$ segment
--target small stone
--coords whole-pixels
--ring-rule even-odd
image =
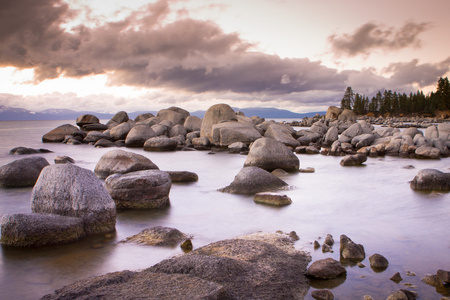
[[[322,252],[325,253],[329,252],[333,253],[333,252],[332,248],[327,244],[325,242],[322,246]]]
[[[443,286],[443,284],[441,280],[437,275],[429,274],[425,274],[423,278],[421,280],[425,283],[432,286],[437,287]]]
[[[316,239],[314,242],[314,248],[316,249],[320,248],[320,244]]]
[[[398,283],[404,279],[401,276],[399,272],[395,273],[390,279],[391,280],[397,283]]]
[[[182,250],[183,249],[186,252],[191,251],[193,249],[193,245],[191,239],[189,239],[185,240],[180,246]]]
[[[320,300],[333,300],[334,298],[334,296],[331,291],[327,290],[315,290],[311,292],[311,296],[315,299]]]
[[[381,271],[386,269],[389,265],[389,263],[387,259],[383,256],[379,254],[373,254],[373,255],[369,257],[371,268],[377,271]]]
[[[289,234],[289,238],[290,237],[292,241],[296,241],[300,240],[300,239],[296,232],[295,231],[291,231]]]
[[[331,234],[327,234],[326,238],[325,239],[324,243],[330,246],[332,246],[334,244],[334,240],[332,235]]]
[[[358,261],[357,266],[360,268],[365,268],[366,267],[363,263],[359,262]]]
[[[259,203],[272,205],[277,206],[281,206],[288,205],[292,203],[292,200],[286,195],[282,195],[277,193],[267,192],[263,192],[261,193],[257,193],[254,197],[254,202]]]
[[[299,169],[299,172],[302,173],[314,173],[315,171],[315,169],[311,167],[306,167],[308,168],[303,168]]]
[[[407,165],[402,168],[406,169],[412,169],[416,168],[412,165]]]
[[[412,272],[407,270],[406,273],[407,276],[416,276],[416,274]]]

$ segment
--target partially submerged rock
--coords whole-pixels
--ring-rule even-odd
[[[56,214],[65,216],[81,218],[83,221],[83,228],[86,234],[91,234],[109,232],[115,230],[116,216],[116,208],[113,200],[108,193],[103,184],[95,175],[91,170],[84,169],[72,164],[56,164],[45,167],[42,171],[33,189],[31,197],[31,208],[32,212],[39,213]]]
[[[367,159],[367,157],[365,155],[361,154],[357,154],[353,155],[348,155],[343,158],[340,163],[340,165],[345,166],[355,166],[362,165]]]
[[[169,174],[159,170],[143,170],[141,171],[131,172],[124,174],[117,173],[106,178],[105,183],[106,188],[116,204],[117,209],[140,209],[159,208],[168,206],[170,202],[169,197],[172,182]]]
[[[264,204],[275,206],[283,206],[288,205],[292,203],[292,201],[287,195],[283,195],[278,193],[268,192],[261,192],[263,193],[258,193],[253,197],[254,202]]]
[[[341,257],[345,260],[358,262],[363,260],[365,257],[365,253],[363,245],[354,243],[350,238],[345,235],[341,235],[340,238],[340,253]]]
[[[9,152],[10,155],[26,155],[31,154],[48,153],[52,153],[53,151],[46,149],[41,149],[43,148],[37,149],[30,148],[24,147],[16,147],[12,149]]]
[[[136,171],[145,170],[155,169],[159,169],[151,160],[144,156],[139,154],[122,150],[113,150],[106,153],[101,157],[96,166],[94,172],[98,177],[103,179],[107,177],[112,174],[119,173],[123,174]]]
[[[372,255],[369,258],[369,260],[371,268],[378,272],[378,271],[382,271],[386,269],[389,265],[389,263],[387,259],[383,256],[377,253]]]
[[[198,181],[198,176],[196,173],[187,171],[165,171],[170,175],[173,184],[174,183],[187,183],[194,182]]]
[[[324,280],[329,279],[333,279],[339,276],[346,274],[346,270],[339,261],[330,258],[325,259],[317,260],[308,267],[306,274],[307,276],[315,278]]]
[[[235,194],[249,194],[247,195],[255,194],[261,192],[277,190],[287,186],[288,184],[274,175],[260,168],[256,167],[244,167],[236,176],[233,182],[228,186],[219,190],[220,191]]]
[[[1,245],[20,247],[37,247],[56,244],[62,244],[72,242],[84,237],[85,233],[83,227],[83,219],[75,217],[67,217],[54,214],[27,213],[20,213],[16,214],[4,214],[1,220]]]
[[[0,167],[0,187],[22,187],[33,186],[36,182],[43,168],[49,165],[48,161],[44,158],[39,156],[37,157],[28,157],[17,160],[7,164]]]
[[[188,238],[189,236],[174,228],[159,226],[143,229],[141,232],[133,236],[129,237],[121,242],[131,242],[141,244],[157,246],[176,246]]]
[[[428,191],[426,190],[446,191],[450,191],[450,173],[445,173],[435,169],[421,169],[418,173],[410,183],[410,187],[415,190],[421,190]]]
[[[63,141],[68,135],[71,136],[79,136],[83,138],[86,136],[86,133],[74,126],[69,124],[64,124],[54,129],[47,133],[42,137],[42,141],[45,143],[59,143]]]

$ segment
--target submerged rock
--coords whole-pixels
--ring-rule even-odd
[[[279,193],[265,192],[261,192],[263,193],[258,193],[253,197],[254,202],[259,203],[276,206],[281,206],[288,205],[292,203],[292,201],[287,195],[277,194]]]
[[[17,160],[7,164],[0,167],[0,187],[22,187],[33,186],[36,182],[43,168],[49,165],[48,161],[44,158],[39,156],[37,157],[28,157]]]
[[[83,219],[75,217],[67,217],[54,214],[26,213],[21,213],[17,214],[4,214],[1,220],[1,245],[20,247],[37,247],[49,245],[69,243],[81,239],[85,234],[83,227]]]
[[[189,236],[174,228],[159,226],[154,227],[148,228],[133,236],[129,237],[121,242],[131,242],[148,245],[159,246],[177,246]]]
[[[86,234],[93,234],[113,231],[115,229],[116,217],[116,208],[113,200],[108,193],[102,182],[95,175],[91,170],[84,169],[72,164],[54,164],[43,169],[33,189],[31,197],[31,208],[32,212],[39,213],[57,214],[62,216],[77,217],[83,219],[83,227]]]
[[[256,167],[244,167],[236,176],[233,182],[228,186],[219,190],[219,191],[236,194],[249,194],[247,195],[255,194],[261,192],[276,190],[287,186],[288,184],[274,175],[260,168]]]

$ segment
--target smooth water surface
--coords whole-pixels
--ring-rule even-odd
[[[417,291],[422,299],[438,299],[442,296],[432,287],[422,283],[420,279],[427,273],[435,274],[438,269],[450,269],[450,195],[446,193],[423,193],[413,191],[408,185],[420,169],[435,168],[446,172],[450,172],[450,158],[438,160],[420,160],[395,157],[369,158],[363,167],[343,167],[339,164],[341,157],[314,155],[299,155],[301,168],[314,167],[316,173],[295,173],[282,178],[292,187],[282,192],[292,199],[292,205],[279,208],[254,203],[252,197],[221,193],[216,190],[229,184],[243,166],[246,156],[224,153],[209,154],[205,151],[180,151],[169,153],[146,152],[141,149],[123,149],[148,156],[162,170],[189,171],[198,173],[199,181],[191,184],[173,184],[170,194],[171,207],[162,210],[126,211],[117,213],[116,233],[91,237],[72,244],[34,249],[1,248],[0,275],[0,299],[36,299],[77,280],[114,271],[144,269],[166,258],[183,253],[179,247],[169,248],[120,243],[124,239],[146,228],[159,225],[173,227],[193,236],[194,248],[220,240],[258,231],[274,232],[278,230],[285,232],[296,231],[301,239],[294,245],[311,253],[313,260],[329,257],[339,259],[339,236],[344,233],[357,243],[363,244],[366,252],[365,267],[347,266],[347,278],[330,283],[312,282],[312,288],[330,288],[337,299],[360,299],[367,294],[377,299],[384,299],[391,293],[403,287]],[[67,155],[75,159],[77,165],[92,170],[101,156],[112,149],[99,149],[89,145],[43,144],[41,136],[57,126],[74,121],[10,121],[0,123],[0,166],[25,156],[8,155],[9,150],[17,146],[49,149],[55,152],[43,155],[51,164],[56,155]],[[30,197],[32,188],[4,189],[0,190],[0,215],[7,213],[30,212]],[[377,274],[370,267],[368,257],[379,252],[390,261],[389,269]],[[332,234],[336,242],[333,253],[323,253],[312,246],[314,239],[322,243],[327,233]],[[388,280],[395,272],[400,272],[404,280],[398,284]],[[414,272],[417,276],[407,276],[406,271]],[[413,169],[404,168],[412,164]],[[312,299],[309,292],[306,299]],[[404,284],[409,282],[413,287]]]

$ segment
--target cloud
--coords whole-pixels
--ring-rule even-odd
[[[369,55],[371,51],[379,49],[384,50],[397,50],[409,47],[420,47],[421,41],[419,35],[430,28],[431,24],[427,22],[419,23],[408,21],[400,28],[386,27],[386,26],[369,22],[356,29],[353,33],[340,35],[334,34],[328,37],[328,42],[331,44],[332,50],[337,56],[356,56],[361,54],[365,55]]]

